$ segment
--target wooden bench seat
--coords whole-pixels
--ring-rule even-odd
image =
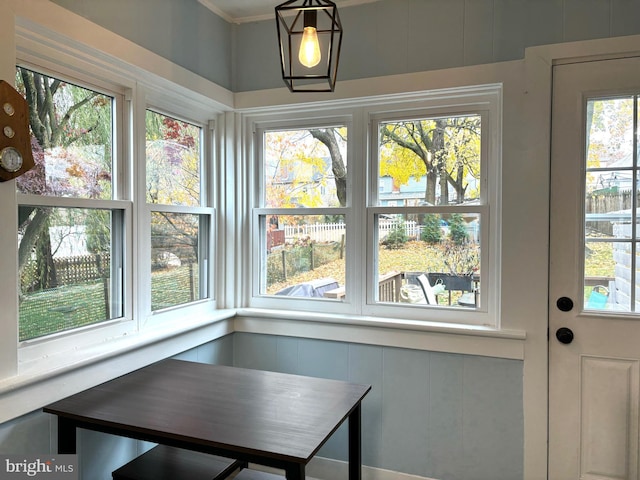
[[[116,470],[112,474],[113,480],[221,480],[242,469],[238,474],[234,476],[232,480],[284,480],[283,476],[263,472],[255,470],[245,469],[247,463],[212,455],[159,445]]]
[[[181,449],[159,445],[112,472],[112,480],[222,480],[247,464],[232,459]]]
[[[247,469],[243,469],[238,475],[233,478],[233,480],[284,480],[285,476],[277,475],[273,474],[255,470]]]

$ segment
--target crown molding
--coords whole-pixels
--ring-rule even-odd
[[[239,24],[259,21],[270,20],[274,18],[274,12],[236,17],[232,16],[217,5],[215,0],[198,0],[199,3],[207,8],[215,14],[222,18],[229,23]],[[342,8],[356,6],[364,4],[377,2],[381,0],[345,0],[340,2],[337,8]]]

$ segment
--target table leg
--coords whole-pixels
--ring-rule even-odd
[[[348,425],[348,441],[349,445],[348,449],[349,461],[349,480],[361,480],[361,464],[362,460],[361,455],[361,406],[359,403],[349,416]]]
[[[285,469],[286,480],[305,480],[305,464],[293,464]]]
[[[58,417],[58,454],[76,454],[76,428],[74,422],[64,418]]]

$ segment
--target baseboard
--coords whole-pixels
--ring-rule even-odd
[[[346,462],[320,457],[314,457],[307,466],[306,471],[306,476],[308,480],[348,480],[348,463]],[[367,466],[362,466],[362,480],[438,480],[436,479],[376,468]],[[278,471],[262,467],[258,465],[251,465],[252,468],[278,473]]]
[[[321,480],[348,480],[348,463],[346,462],[320,457],[314,457],[307,467],[306,471],[308,476]],[[387,470],[366,466],[362,466],[362,480],[436,480],[436,479]]]

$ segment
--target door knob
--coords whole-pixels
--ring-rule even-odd
[[[561,297],[557,300],[556,304],[558,309],[564,312],[568,312],[568,311],[572,310],[573,306],[574,306],[573,302],[570,298],[566,297]]]
[[[556,337],[558,341],[564,344],[569,344],[573,341],[574,335],[571,329],[564,327],[560,327],[556,332]]]

